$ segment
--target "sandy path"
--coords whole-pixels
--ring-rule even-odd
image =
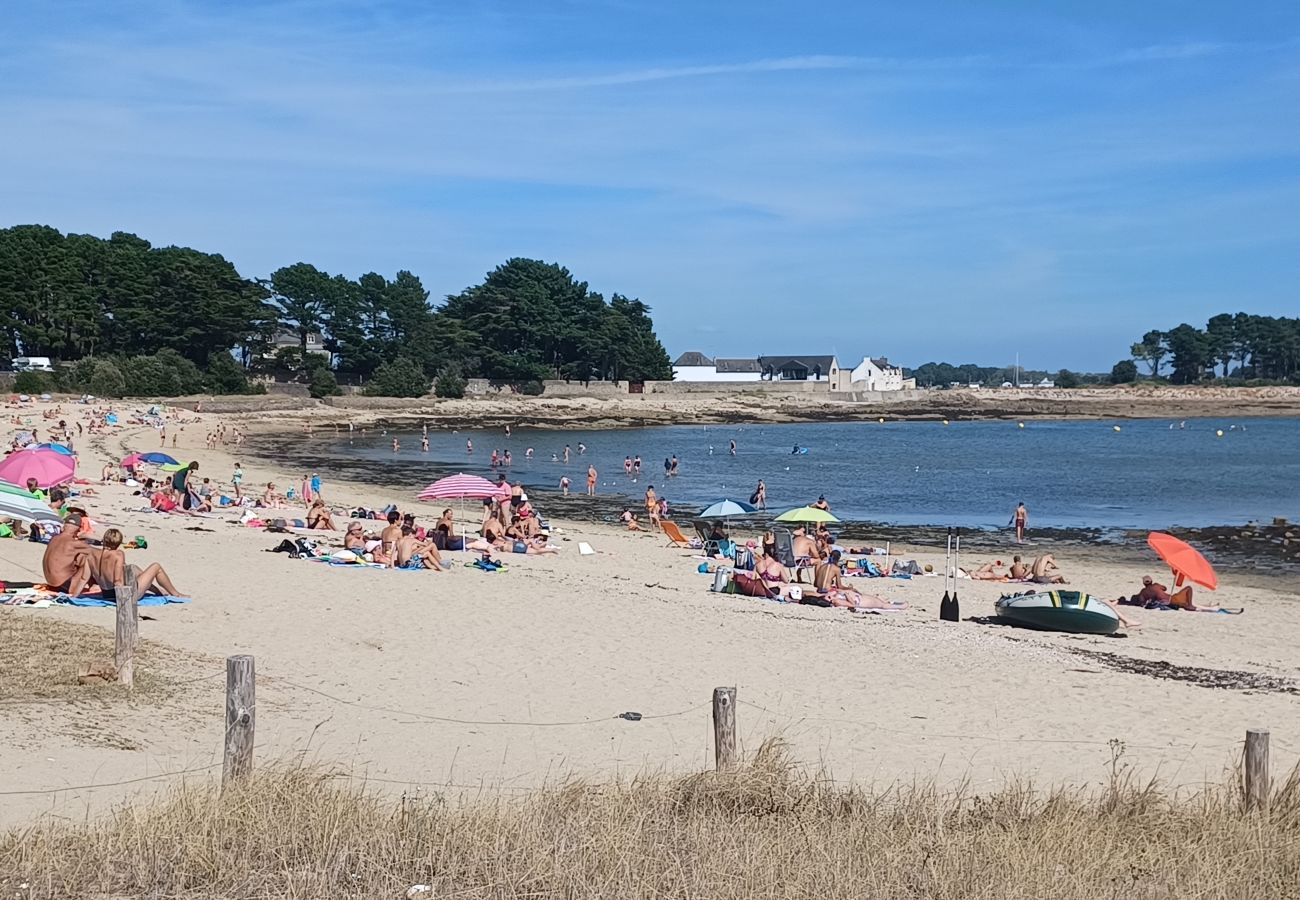
[[[280,539],[226,522],[128,513],[124,489],[109,487],[95,506],[103,518],[150,537],[143,560],[161,559],[194,603],[151,610],[140,631],[147,638],[202,655],[214,676],[183,716],[160,716],[146,708],[116,710],[122,731],[138,736],[141,750],[119,750],[70,741],[58,726],[65,709],[18,717],[0,706],[0,750],[11,761],[0,774],[0,793],[116,780],[213,763],[222,737],[221,656],[252,652],[259,666],[258,757],[262,760],[304,757],[401,785],[424,782],[524,788],[560,775],[700,768],[711,763],[707,700],[716,685],[738,685],[740,730],[746,750],[774,733],[785,736],[809,765],[825,765],[836,778],[970,780],[980,788],[1017,775],[1088,784],[1105,779],[1114,738],[1126,744],[1124,763],[1182,785],[1222,774],[1247,726],[1272,727],[1276,772],[1295,763],[1300,745],[1300,700],[1295,693],[1217,689],[1123,671],[1077,650],[1300,680],[1293,594],[1224,584],[1215,599],[1249,610],[1241,617],[1136,611],[1145,626],[1125,639],[1043,635],[967,622],[955,625],[936,622],[940,579],[868,581],[869,588],[917,607],[904,615],[866,616],[712,594],[690,555],[655,537],[563,522],[559,557],[509,557],[509,572],[490,574],[460,567],[443,574],[338,569],[262,552]],[[1094,550],[1059,561],[1077,584],[1103,597],[1131,591],[1145,569]],[[73,816],[142,788],[134,785],[93,791],[5,796],[1,816],[10,823],[44,811]],[[203,427],[188,427],[180,450],[201,462],[201,473],[229,479],[231,456],[201,449]],[[8,577],[39,570],[39,546],[5,541],[0,558]],[[963,615],[988,615],[1001,586],[962,582]],[[3,615],[55,616],[112,627],[113,610],[2,610]],[[324,472],[330,500],[385,502],[364,487],[335,485]],[[245,485],[293,476],[246,467]],[[155,445],[126,432],[106,445],[150,449]],[[909,552],[923,562],[942,563],[942,551]],[[579,538],[602,551],[593,558],[576,554]],[[644,714],[640,723],[613,718],[626,710]]]

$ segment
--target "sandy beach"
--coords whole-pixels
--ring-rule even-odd
[[[173,782],[163,774],[218,778],[223,729],[224,657],[254,654],[258,671],[257,760],[311,760],[391,789],[513,792],[571,775],[698,770],[712,765],[709,697],[715,685],[737,686],[739,731],[745,751],[772,735],[785,736],[801,759],[839,779],[885,783],[930,778],[987,790],[1012,777],[1081,785],[1101,782],[1116,763],[1180,786],[1218,779],[1235,763],[1247,727],[1270,727],[1275,773],[1290,769],[1300,748],[1300,678],[1293,578],[1224,579],[1212,599],[1247,611],[1239,616],[1134,610],[1142,626],[1119,639],[1032,632],[974,621],[938,622],[941,578],[870,581],[861,589],[912,604],[906,613],[870,615],[713,594],[693,552],[668,547],[663,537],[579,522],[553,521],[560,555],[507,557],[508,570],[490,574],[463,566],[470,556],[453,553],[454,569],[441,573],[338,568],[265,552],[283,537],[240,526],[229,513],[207,518],[144,513],[126,486],[98,484],[100,468],[129,451],[158,449],[154,430],[128,426],[79,442],[80,473],[97,493],[84,500],[97,524],[148,537],[148,549],[131,551],[131,562],[162,562],[191,603],[147,608],[140,629],[159,688],[130,698],[103,685],[86,685],[52,698],[0,686],[0,747],[10,762],[0,774],[0,821],[11,826],[44,815],[76,818]],[[1072,586],[1109,599],[1136,591],[1143,573],[1165,574],[1158,561],[1125,548],[1079,547],[1056,555]],[[200,473],[228,485],[235,460],[234,449],[204,450],[204,436],[219,420],[210,403],[165,451],[200,463]],[[335,509],[396,503],[430,523],[441,508],[322,473],[324,496]],[[113,609],[0,608],[0,623],[67,622],[112,631]],[[40,581],[42,546],[11,539],[0,543],[3,579]],[[255,462],[256,428],[244,456],[245,485],[295,485],[304,474]],[[990,616],[1004,585],[960,581],[962,618]],[[942,568],[943,546],[903,546],[894,554]],[[256,416],[261,429],[296,427],[295,413]],[[82,660],[71,653],[49,681],[67,683]],[[968,560],[972,564],[1011,557],[1011,545]],[[64,402],[63,413],[72,422],[85,408]],[[40,421],[41,404],[16,411]],[[579,555],[580,540],[598,552]]]

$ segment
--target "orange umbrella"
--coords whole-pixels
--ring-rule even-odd
[[[1212,590],[1217,587],[1217,575],[1213,568],[1201,553],[1182,540],[1166,533],[1153,532],[1148,535],[1148,545],[1170,566],[1176,577],[1176,586],[1182,586],[1186,579]]]

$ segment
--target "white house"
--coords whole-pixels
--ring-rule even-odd
[[[853,389],[872,391],[897,391],[905,389],[905,381],[902,367],[892,366],[886,358],[876,358],[864,357],[863,361],[852,370],[850,381]]]

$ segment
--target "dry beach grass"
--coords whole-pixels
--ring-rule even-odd
[[[269,768],[223,795],[209,782],[181,786],[150,804],[123,806],[103,822],[80,824],[50,820],[0,836],[0,891],[26,898],[157,896],[193,898],[444,897],[476,898],[601,897],[1035,898],[1300,897],[1300,781],[1295,774],[1280,788],[1267,812],[1243,813],[1236,788],[1217,784],[1176,796],[1129,776],[1121,758],[1104,788],[1039,790],[1024,782],[983,797],[913,782],[884,789],[841,785],[809,774],[792,762],[783,743],[769,740],[746,767],[727,775],[650,776],[601,783],[571,780],[515,799],[448,800],[440,795],[379,796],[357,781],[336,778],[323,769]]]

